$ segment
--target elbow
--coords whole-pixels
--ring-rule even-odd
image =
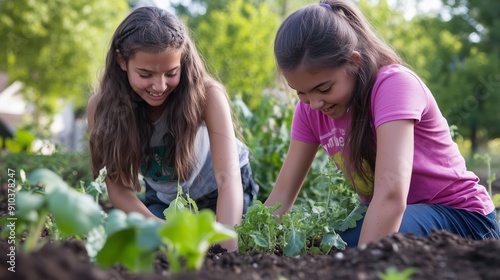
[[[375,193],[371,203],[378,202],[393,213],[402,213],[405,211],[407,204],[407,192],[397,191],[388,191],[380,193]]]

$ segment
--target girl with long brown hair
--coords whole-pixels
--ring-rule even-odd
[[[423,237],[433,230],[447,230],[463,237],[476,239],[499,238],[500,232],[494,205],[484,186],[480,185],[478,177],[466,168],[465,162],[451,136],[448,124],[429,89],[415,73],[405,66],[399,56],[380,39],[376,36],[371,27],[357,7],[348,0],[327,0],[317,4],[310,4],[293,13],[282,23],[275,38],[274,51],[279,71],[299,97],[292,124],[292,138],[287,155],[274,187],[264,205],[272,206],[279,202],[282,206],[275,214],[279,215],[291,210],[320,145],[324,149],[357,192],[362,202],[368,205],[367,211],[355,228],[339,233],[348,246],[362,246],[395,232],[410,233]]]
[[[132,11],[118,27],[114,33],[107,56],[105,70],[97,93],[91,97],[87,107],[90,149],[94,176],[105,166],[107,170],[106,184],[110,200],[115,207],[126,212],[138,212],[148,217],[164,218],[163,212],[175,198],[180,184],[184,193],[194,199],[199,209],[207,208],[214,210],[218,221],[230,227],[239,224],[244,213],[252,200],[256,199],[258,187],[253,179],[249,163],[249,149],[236,138],[229,99],[224,87],[208,74],[200,57],[185,27],[177,17],[165,10],[154,7],[141,7]],[[140,175],[144,177],[146,193],[145,200],[141,201],[134,192],[141,190]],[[229,250],[237,250],[237,239],[221,244]]]

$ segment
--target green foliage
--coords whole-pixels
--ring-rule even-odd
[[[175,274],[182,273],[182,268],[181,261],[184,260],[186,265],[186,271],[191,272],[197,271],[201,268],[205,256],[208,250],[210,245],[229,239],[238,237],[234,231],[215,221],[215,215],[210,209],[204,209],[197,213],[186,210],[182,210],[171,216],[167,217],[167,221],[159,230],[160,239],[166,246],[162,247],[162,251],[167,255],[170,265],[170,271]]]
[[[265,200],[272,189],[287,152],[290,139],[290,128],[294,106],[290,103],[280,101],[276,98],[271,96],[264,96],[260,105],[259,110],[251,111],[243,101],[236,99],[233,103],[233,109],[239,118],[241,130],[245,143],[249,146],[253,159],[250,161],[255,180],[260,186],[259,195],[258,199]]]
[[[240,251],[258,250],[266,252],[273,252],[277,248],[282,248],[285,255],[290,256],[306,253],[317,254],[326,254],[333,248],[344,249],[346,244],[336,232],[343,231],[356,226],[356,222],[361,219],[363,214],[366,210],[366,205],[362,204],[354,190],[346,184],[344,177],[337,169],[333,168],[319,175],[311,182],[309,187],[303,191],[290,212],[285,214],[278,218],[272,214],[280,207],[280,204],[270,207],[265,207],[261,201],[256,201],[248,210],[245,218],[240,225],[235,228],[238,234]]]
[[[98,66],[102,64],[111,33],[125,16],[128,9],[127,1],[73,0],[50,0],[44,1],[22,0],[0,2],[0,64],[0,71],[7,72],[11,81],[20,81],[24,85],[22,93],[26,99],[35,104],[35,112],[31,117],[35,132],[47,131],[42,116],[49,120],[62,104],[70,100],[79,108],[83,107],[89,96],[92,86],[97,82],[96,77]]]
[[[306,253],[313,254],[327,254],[332,248],[345,249],[346,244],[336,232],[345,230],[356,226],[356,221],[362,218],[362,214],[366,211],[366,205],[358,203],[351,205],[346,202],[352,199],[348,197],[339,200],[344,202],[343,206],[336,204],[329,205],[329,201],[315,203],[311,206],[306,203],[294,206],[294,210],[279,217],[272,215],[280,206],[279,204],[271,207],[267,207],[257,200],[248,210],[245,218],[240,225],[235,227],[238,234],[240,251],[245,252],[256,250],[272,253],[277,248],[282,248],[285,255],[292,256]],[[332,197],[340,197],[344,194],[332,194]]]
[[[5,170],[9,168],[20,172],[16,172],[16,182],[23,182],[26,178],[22,178],[22,174],[28,174],[34,170],[40,168],[46,168],[55,172],[64,181],[70,186],[79,186],[81,181],[88,182],[93,181],[92,173],[89,165],[90,161],[88,152],[73,152],[57,151],[51,155],[45,155],[21,152],[22,153],[13,153],[9,151],[1,150],[0,153],[0,169]],[[4,178],[0,176],[0,184],[6,183]]]
[[[232,97],[241,96],[244,102],[254,109],[261,105],[263,89],[274,87],[275,79],[275,67],[272,44],[279,20],[278,16],[272,12],[268,3],[253,4],[242,0],[228,1],[223,9],[212,9],[190,28],[194,31],[194,40],[200,52],[205,58],[207,64],[212,71],[223,83]]]
[[[281,205],[278,204],[271,207],[266,207],[261,201],[257,200],[248,208],[245,218],[240,225],[235,227],[235,229],[238,234],[238,243],[239,251],[244,252],[249,251],[253,249],[266,252],[273,252],[281,241],[281,247],[285,247],[284,240],[278,240],[280,224],[279,219],[275,218],[273,214]]]
[[[97,178],[86,187],[84,185],[84,181],[80,181],[80,187],[83,193],[85,193],[90,195],[95,198],[94,199],[96,203],[99,203],[100,199],[101,196],[106,194],[106,189],[105,180],[107,173],[107,171],[106,166],[99,171],[99,174]]]
[[[215,214],[210,210],[205,209],[199,212],[195,203],[191,198],[184,199],[182,195],[182,189],[179,184],[177,197],[164,212],[166,219],[164,223],[156,219],[146,218],[141,214],[134,212],[127,214],[120,210],[113,209],[106,219],[105,230],[107,238],[103,247],[97,254],[96,260],[97,264],[105,268],[118,264],[123,265],[132,272],[151,272],[157,251],[160,250],[166,254],[170,265],[169,269],[171,273],[178,274],[184,271],[183,262],[187,272],[194,272],[199,270],[203,264],[203,260],[210,246],[215,243],[237,237],[234,231],[215,221]]]
[[[167,222],[159,229],[159,235],[162,242],[166,245],[160,248],[168,257],[172,273],[177,274],[183,272],[182,262],[185,261],[185,267],[188,272],[198,271],[201,267],[203,263],[203,259],[210,245],[233,238],[237,237],[236,232],[215,221],[215,215],[211,210],[205,209],[199,211],[195,201],[190,198],[188,193],[184,199],[182,188],[178,183],[178,188],[177,197],[170,204],[168,208],[164,211],[164,215]]]
[[[157,251],[160,245],[160,240],[157,234],[158,230],[162,224],[162,222],[151,218],[147,218],[140,214],[135,212],[127,214],[120,210],[112,209],[106,219],[105,230],[107,238],[105,243],[101,250],[97,253],[96,262],[100,267],[108,268],[118,263],[122,265],[132,272],[152,272],[154,260]]]
[[[6,139],[5,141],[5,145],[8,150],[14,153],[18,153],[23,152],[29,153],[32,152],[32,144],[35,139],[34,135],[27,130],[23,129],[17,129],[13,138],[14,139]]]
[[[492,196],[493,198],[492,188],[492,184],[496,179],[496,174],[491,172],[491,158],[489,154],[475,154],[474,157],[474,159],[480,159],[484,161],[486,163],[487,167],[486,166],[488,173],[487,182],[488,188],[488,192],[491,198]]]
[[[410,276],[414,274],[417,270],[413,268],[408,268],[402,271],[401,272],[397,270],[397,268],[390,266],[392,267],[388,267],[384,273],[379,273],[378,276],[379,276],[381,280],[405,280],[410,279]]]
[[[69,187],[59,176],[49,169],[40,168],[35,170],[28,175],[27,181],[31,184],[42,184],[44,187],[43,191],[32,192],[26,191],[21,191],[16,194],[16,204],[20,207],[8,215],[16,217],[16,229],[19,234],[27,229],[27,237],[23,247],[24,250],[29,251],[36,249],[40,234],[47,222],[52,226],[48,229],[54,232],[61,233],[66,236],[77,236],[85,235],[101,223],[102,211],[99,205],[94,202],[90,196],[78,192],[74,189]]]

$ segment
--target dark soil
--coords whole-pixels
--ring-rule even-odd
[[[343,251],[332,251],[327,255],[303,255],[296,257],[288,257],[258,252],[245,253],[233,252],[229,253],[216,246],[212,247],[207,254],[202,269],[194,274],[185,273],[177,276],[170,275],[168,271],[168,262],[165,256],[159,253],[154,264],[154,274],[131,274],[118,265],[110,269],[100,269],[90,262],[82,241],[72,240],[56,243],[48,243],[39,250],[28,254],[17,252],[15,272],[8,271],[8,246],[6,239],[0,240],[0,279],[33,280],[41,279],[70,280],[155,279],[236,279],[240,280],[279,279],[381,279],[379,274],[392,266],[399,271],[414,267],[415,273],[408,279],[465,279],[469,280],[480,279],[500,279],[500,240],[473,241],[457,237],[446,232],[436,232],[425,238],[419,238],[397,234],[388,237],[363,249],[350,248]]]

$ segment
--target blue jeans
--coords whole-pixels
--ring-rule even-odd
[[[424,237],[429,234],[434,230],[445,230],[463,237],[476,240],[491,239],[500,239],[500,229],[497,215],[495,210],[487,215],[482,215],[478,213],[454,208],[448,206],[436,204],[415,204],[406,206],[399,232],[412,234],[416,236]],[[364,213],[363,218],[357,222],[356,227],[342,232],[337,232],[347,244],[348,247],[357,247],[361,229],[364,218]]]
[[[241,174],[243,190],[243,217],[252,202],[257,199],[259,188],[253,177],[250,164],[247,164],[241,168]],[[163,212],[169,205],[158,199],[156,191],[154,190],[145,182],[146,193],[144,203],[149,210],[156,216],[163,219],[165,218]],[[215,214],[217,204],[218,190],[216,190],[194,201],[199,210],[206,209],[211,209]]]

